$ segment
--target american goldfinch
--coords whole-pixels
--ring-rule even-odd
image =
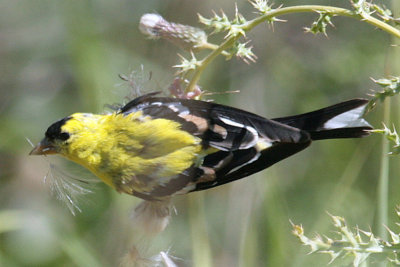
[[[354,99],[315,111],[295,116],[269,119],[235,108],[214,103],[196,100],[158,97],[156,93],[150,93],[134,99],[115,112],[108,114],[75,113],[54,123],[47,130],[44,138],[29,154],[37,155],[59,154],[87,168],[105,183],[118,191],[133,195],[146,200],[162,200],[172,196],[206,189],[225,184],[260,171],[306,148],[315,140],[339,138],[356,138],[366,136],[372,128],[362,117],[368,99]]]

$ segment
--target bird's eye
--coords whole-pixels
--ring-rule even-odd
[[[69,140],[70,135],[67,133],[63,132],[58,135],[60,136],[57,136],[57,139],[59,139],[63,141],[67,140],[68,138]]]

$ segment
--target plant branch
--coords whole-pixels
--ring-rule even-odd
[[[256,26],[266,21],[271,23],[275,20],[275,17],[294,13],[316,12],[321,13],[328,13],[333,16],[342,16],[354,18],[363,21],[376,27],[400,39],[400,31],[394,27],[372,16],[366,12],[359,12],[337,7],[318,5],[298,5],[300,6],[295,6],[273,9],[265,12],[260,16],[252,20],[246,22],[241,25],[235,25],[235,27],[243,31],[235,31],[236,34],[228,35],[223,43],[219,46],[213,45],[206,47],[214,50],[202,60],[199,61],[191,79],[185,91],[188,92],[193,91],[200,78],[203,71],[218,55],[225,54],[225,50],[230,47],[247,32],[251,30]]]
[[[235,36],[237,37],[233,37],[229,38],[214,50],[207,56],[202,60],[198,62],[196,70],[194,72],[193,76],[188,85],[185,91],[188,92],[192,92],[200,78],[201,75],[205,68],[219,55],[224,52],[224,50],[232,45],[235,41],[241,37],[242,36]]]
[[[259,17],[248,22],[246,26],[244,26],[244,30],[250,30],[259,24],[267,20],[270,20],[275,17],[288,14],[294,13],[317,12],[322,12],[329,13],[335,16],[342,16],[354,18],[365,22],[383,30],[396,37],[400,39],[400,31],[394,27],[376,18],[364,13],[360,14],[351,10],[335,7],[330,6],[314,5],[302,5],[300,6],[294,6],[276,9],[270,11]]]

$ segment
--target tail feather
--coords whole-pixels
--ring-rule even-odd
[[[369,130],[373,129],[370,127],[353,127],[351,128],[342,128],[329,130],[315,131],[311,131],[309,132],[312,140],[336,139],[347,138],[358,138],[362,137],[367,136],[370,134]]]
[[[273,119],[275,121],[309,132],[312,140],[344,138],[354,138],[366,136],[372,128],[370,124],[365,120],[362,117],[364,113],[368,100],[364,99],[354,99],[347,101],[308,113],[292,116]]]

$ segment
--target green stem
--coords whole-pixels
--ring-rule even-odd
[[[389,145],[387,141],[385,135],[382,138],[382,148],[381,155],[380,172],[378,186],[377,212],[377,218],[378,236],[382,238],[382,239],[387,241],[388,233],[384,226],[388,224],[388,197],[389,175],[389,159],[388,155],[389,151]],[[384,110],[383,121],[388,122],[390,118],[390,99],[384,102]]]
[[[315,5],[302,5],[300,6],[295,6],[276,9],[269,12],[255,19],[248,22],[243,28],[246,31],[250,30],[259,24],[267,20],[270,20],[278,16],[294,13],[317,12],[324,12],[329,13],[336,16],[344,16],[354,18],[363,21],[383,30],[396,37],[400,39],[400,31],[386,23],[382,21],[367,14],[362,15],[355,12],[347,9],[329,6]]]
[[[193,76],[186,89],[186,92],[192,92],[199,80],[202,73],[207,66],[220,54],[227,48],[231,46],[235,41],[241,37],[241,35],[237,35],[229,38],[202,60],[198,62],[198,66],[195,71]]]
[[[272,21],[274,17],[294,13],[317,12],[324,12],[332,14],[332,15],[349,17],[364,21],[400,39],[400,31],[386,23],[367,14],[359,14],[353,11],[347,9],[329,6],[317,5],[299,5],[301,6],[296,6],[274,9],[244,24],[241,28],[246,32],[250,31],[256,26],[266,21]],[[202,60],[198,62],[198,66],[194,72],[193,76],[186,89],[187,92],[193,91],[200,78],[202,73],[209,64],[220,54],[225,53],[225,50],[235,43],[243,35],[239,33],[229,37],[219,46],[213,46],[207,47],[214,50]]]
[[[378,185],[377,208],[377,220],[378,234],[382,239],[387,240],[388,236],[388,232],[385,228],[386,225],[388,225],[388,212],[389,174],[390,164],[388,154],[390,150],[389,145],[384,135],[382,141],[382,146],[380,168],[380,173]],[[385,72],[386,76],[394,71],[398,71],[398,55],[394,50],[390,50],[386,56],[385,68]],[[391,102],[389,97],[384,103],[383,117],[383,121],[386,125],[390,122],[391,112]],[[395,8],[396,1],[392,1],[393,8]],[[396,43],[396,40],[392,40],[393,43]]]
[[[205,43],[204,43],[200,46],[198,47],[201,49],[207,49],[214,50],[218,49],[219,46],[215,44],[207,42]],[[223,51],[220,53],[225,56],[230,56],[229,52]]]
[[[189,206],[189,218],[191,230],[191,234],[193,254],[193,260],[192,265],[195,267],[209,267],[213,266],[212,259],[212,254],[210,244],[209,237],[206,225],[203,197],[204,196],[199,194],[188,196]]]

